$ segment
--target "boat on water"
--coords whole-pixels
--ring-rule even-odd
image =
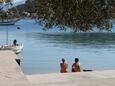
[[[8,26],[6,29],[6,44],[4,45],[0,45],[0,50],[11,50],[15,52],[17,54],[21,53],[23,49],[23,44],[21,44],[17,43],[17,42],[16,38],[13,42],[13,44],[10,44],[8,43],[9,39],[9,35]],[[17,29],[20,29],[20,27],[17,27]]]
[[[20,18],[21,18],[17,8],[15,7],[26,3],[24,2],[27,0],[0,0],[0,25],[14,25],[15,23],[16,22],[20,20]],[[13,9],[11,8],[16,9],[12,11],[11,9]]]
[[[13,20],[1,21],[0,22],[0,26],[4,26],[11,25],[15,25],[16,22],[20,20],[21,19],[13,19]]]
[[[17,22],[19,19],[20,21],[20,16],[18,11],[16,7],[17,6],[25,3],[25,0],[2,0],[2,2],[0,4],[0,19],[1,17],[0,21],[0,25],[3,26],[7,26],[6,29],[7,27],[6,34],[6,44],[5,45],[1,45],[0,48],[0,50],[11,50],[15,52],[16,54],[21,53],[21,52],[23,49],[23,44],[16,44],[18,43],[14,44],[8,44],[8,26],[10,25],[14,25],[16,21]],[[11,12],[8,10],[13,8],[15,8],[17,16],[19,17],[17,18],[13,17],[16,15],[11,15],[14,13],[12,12]],[[17,29],[20,29],[18,26]]]
[[[11,50],[15,52],[17,54],[21,53],[23,49],[23,44],[21,44],[17,43],[17,42],[16,38],[13,42],[13,44],[9,44],[8,42],[9,36],[8,38],[9,32],[8,34],[8,29],[7,27],[6,36],[6,44],[4,45],[0,45],[0,50]],[[20,27],[17,27],[17,29],[20,29]]]
[[[0,22],[1,27],[2,26],[7,25],[15,25],[15,22],[11,21],[9,22]]]
[[[21,53],[23,49],[23,44],[19,44],[15,45],[11,44],[13,45],[2,45],[0,46],[0,50],[11,50],[15,52],[17,54]]]
[[[0,45],[0,50],[11,50],[14,51],[17,54],[21,53],[23,49],[23,44],[19,44],[19,43],[18,44],[16,39],[13,41],[13,44],[8,44],[8,30],[7,30],[7,32],[6,32],[6,44],[5,45]],[[19,29],[19,27],[18,28]],[[8,29],[8,28],[7,29]]]

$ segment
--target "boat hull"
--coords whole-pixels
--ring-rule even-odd
[[[15,52],[16,54],[21,53],[21,52],[23,49],[23,44],[18,44],[16,45],[4,45],[0,46],[0,50],[11,50]]]
[[[14,25],[16,23],[14,22],[0,22],[1,27],[2,26],[7,25]]]

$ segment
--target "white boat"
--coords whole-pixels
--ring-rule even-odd
[[[6,44],[5,45],[1,45],[0,48],[0,50],[11,50],[15,52],[16,54],[21,53],[21,52],[23,49],[23,44],[17,44],[17,40],[15,40],[14,39],[13,44],[9,44],[8,41],[8,37],[9,39],[8,34],[9,36],[8,29],[7,27],[6,36]],[[17,28],[19,28],[18,26]]]
[[[16,54],[21,53],[21,52],[23,49],[23,44],[17,44],[17,39],[16,41],[15,39],[16,42],[14,43],[13,41],[13,44],[9,44],[8,42],[9,40],[9,36],[8,25],[6,28],[6,43],[7,44],[3,45],[0,46],[0,50],[11,50],[15,52]],[[17,27],[17,29],[20,29],[20,27]]]
[[[15,23],[15,21],[7,21],[5,22],[0,22],[0,26],[10,25],[14,25]]]
[[[18,19],[6,20],[8,21],[3,20],[5,21],[0,21],[0,26],[13,25],[15,25],[16,22],[20,20],[21,19],[16,18]]]
[[[14,18],[16,19],[4,19],[0,20],[0,25],[2,25],[7,26],[6,37],[6,45],[2,45],[0,46],[0,50],[11,50],[15,52],[17,54],[21,52],[23,48],[23,44],[15,44],[9,45],[8,42],[8,26],[10,25],[14,25],[17,20],[18,22],[19,18]],[[7,14],[9,9],[15,8],[18,15],[19,17],[19,13],[16,7],[17,6],[23,4],[25,4],[25,0],[9,0],[9,2],[5,2],[5,0],[2,0],[2,3],[0,3],[0,10],[1,14],[6,13]],[[19,28],[20,27],[16,28],[19,29]]]
[[[17,54],[21,53],[21,52],[23,49],[23,44],[18,44],[16,45],[2,45],[0,46],[0,50],[11,50],[15,52]]]
[[[0,20],[0,25],[14,25],[15,23],[16,22],[20,20],[21,17],[20,14],[19,14],[18,9],[16,8],[16,6],[22,5],[22,4],[25,4],[26,0],[2,0],[2,2],[0,2],[0,14],[2,16]],[[15,15],[13,15],[12,13],[9,14],[10,11],[9,11],[10,9],[14,8],[16,12],[16,14],[18,17],[17,18],[13,18]],[[4,18],[4,16],[7,16]],[[12,14],[12,15],[11,14]],[[10,16],[9,15],[10,15]],[[9,16],[9,17],[8,16]]]

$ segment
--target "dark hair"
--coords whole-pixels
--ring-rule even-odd
[[[62,62],[65,62],[65,60],[66,59],[62,58]]]
[[[77,58],[75,58],[75,62],[78,62],[80,60]]]

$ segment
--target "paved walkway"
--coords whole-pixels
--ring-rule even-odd
[[[107,71],[98,71],[88,72],[74,73],[58,74],[44,74],[42,75],[43,74],[39,75],[29,75],[27,76],[29,80],[33,85],[34,86],[115,86],[115,70],[111,70]]]
[[[12,51],[5,51],[7,50],[3,51],[0,50],[0,86],[30,86],[28,81],[25,76],[21,70],[19,66],[15,60],[17,57],[17,55]]]

